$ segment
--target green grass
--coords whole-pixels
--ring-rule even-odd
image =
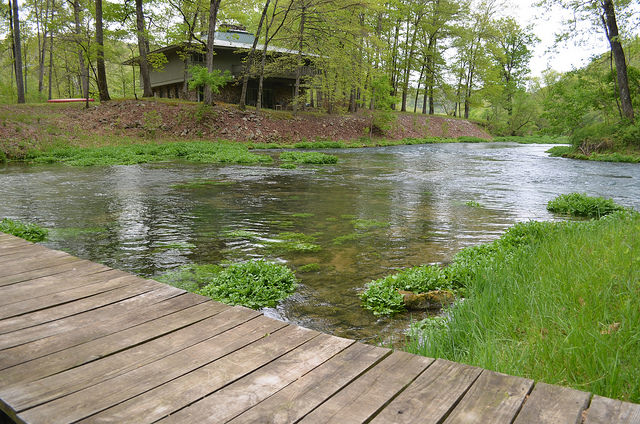
[[[608,162],[635,163],[640,163],[640,152],[636,152],[630,151],[626,153],[620,152],[614,152],[592,153],[589,156],[584,154],[574,147],[570,146],[556,146],[546,151],[552,157],[561,157],[574,159],[585,160]]]
[[[483,264],[467,284],[468,298],[450,308],[444,321],[414,326],[413,338],[406,347],[408,351],[432,357],[447,359],[554,384],[558,384],[632,402],[640,402],[640,380],[637,373],[640,366],[640,214],[624,210],[595,221],[553,223],[533,242],[511,252],[499,251],[494,260]]]
[[[9,234],[19,237],[31,242],[38,242],[46,240],[48,234],[48,230],[32,223],[25,223],[7,218],[3,218],[0,222],[0,231]]]
[[[334,155],[330,155],[319,152],[304,152],[288,151],[280,154],[280,160],[284,162],[292,162],[302,164],[334,164],[338,162],[338,158]]]
[[[521,144],[570,144],[569,138],[565,136],[535,135],[529,135],[527,136],[506,136],[496,137],[492,140],[495,142],[515,142]]]
[[[153,162],[176,160],[204,163],[238,163],[245,164],[268,163],[272,161],[271,156],[253,154],[248,151],[247,147],[239,143],[217,142],[174,142],[162,144],[139,144],[112,146],[92,148],[68,147],[54,147],[43,150],[31,150],[25,156],[24,160],[30,163],[38,164],[45,163],[61,163],[74,166],[112,165],[126,165]]]
[[[292,271],[286,266],[259,260],[255,260],[231,265],[213,276],[209,282],[197,292],[213,299],[229,305],[241,305],[255,309],[266,307],[275,307],[279,301],[291,295],[297,287],[297,281]]]
[[[625,210],[624,207],[615,203],[612,199],[607,199],[600,197],[592,197],[585,194],[577,193],[571,193],[569,194],[561,195],[548,202],[547,206],[547,210],[556,213],[574,216],[592,218],[599,218],[617,211]]]

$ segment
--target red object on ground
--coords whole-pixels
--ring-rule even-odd
[[[50,103],[58,103],[77,102],[85,102],[88,100],[84,98],[71,98],[69,99],[51,99],[47,101]],[[89,103],[94,101],[93,97],[88,99]]]

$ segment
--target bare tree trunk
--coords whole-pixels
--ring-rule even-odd
[[[139,54],[140,59],[139,60],[140,71],[143,88],[143,97],[151,97],[153,96],[150,79],[149,70],[149,64],[147,60],[147,55],[148,49],[147,45],[146,32],[144,17],[142,0],[136,0],[136,20],[137,38]]]
[[[80,5],[79,0],[75,0],[71,2],[74,12],[75,32],[77,37],[76,41],[78,44],[78,57],[79,63],[82,93],[83,98],[88,98],[88,72],[85,66],[84,59],[84,54],[82,46],[80,41],[82,33],[80,18]]]
[[[250,70],[253,65],[254,56],[257,45],[262,29],[270,2],[270,0],[266,0],[259,23],[252,46],[251,50],[249,51],[243,71],[243,81],[240,102],[239,106],[242,111],[246,108],[246,101],[248,85]]]
[[[53,62],[53,30],[54,29],[50,28],[49,34],[50,32],[49,55],[49,59],[48,82],[48,99],[52,99],[52,84]],[[53,0],[51,8],[51,24],[53,21],[55,6],[55,0]]]
[[[607,36],[610,44],[616,67],[617,81],[623,117],[633,122],[634,120],[634,111],[630,95],[626,62],[623,49],[619,37],[619,33],[614,6],[613,0],[603,0],[601,4],[605,14],[604,21]]]
[[[208,31],[208,35],[206,49],[206,66],[209,73],[213,72],[214,68],[214,48],[215,30],[217,19],[217,15],[221,0],[210,0]],[[207,105],[213,105],[213,93],[210,86],[206,85],[204,88],[204,103]]]
[[[95,0],[96,18],[96,33],[97,55],[96,65],[97,69],[97,82],[100,101],[109,101],[110,99],[107,82],[104,55],[104,39],[103,32],[102,9],[102,0]]]
[[[302,52],[304,44],[304,32],[306,13],[306,6],[303,2],[302,8],[300,25],[299,30],[299,48],[297,61],[296,76],[294,91],[293,108],[293,114],[296,115],[300,106],[298,104],[300,92],[300,83],[302,71],[303,62],[302,61]]]
[[[12,37],[14,56],[14,66],[16,79],[17,95],[17,103],[25,103],[25,96],[23,83],[22,62],[21,42],[19,16],[17,0],[14,0],[12,4],[10,0],[9,8],[12,13]]]

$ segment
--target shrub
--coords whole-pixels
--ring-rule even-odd
[[[0,223],[0,231],[9,234],[19,237],[31,242],[38,242],[43,241],[47,238],[48,230],[32,223],[23,223],[19,221],[15,221],[5,217]]]
[[[297,286],[297,281],[292,271],[287,266],[271,263],[260,259],[232,265],[215,275],[211,281],[199,291],[199,293],[226,304],[235,305],[241,305],[255,309],[276,306],[278,302],[292,294]]]
[[[592,197],[579,193],[572,193],[559,196],[547,203],[547,210],[552,212],[582,217],[597,218],[604,216],[616,211],[621,211],[625,209],[623,206],[617,204],[611,199],[607,199],[600,197]]]

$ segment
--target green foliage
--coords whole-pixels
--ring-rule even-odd
[[[344,148],[349,146],[344,143],[337,141],[316,141],[314,142],[300,142],[293,145],[294,148],[303,149],[319,149],[340,148]]]
[[[611,199],[607,199],[600,197],[592,197],[585,194],[577,193],[572,193],[561,195],[548,202],[547,206],[547,210],[556,213],[582,217],[599,218],[617,211],[626,210],[623,206],[617,204]]]
[[[498,255],[494,261],[485,263],[468,284],[468,298],[448,309],[443,322],[423,323],[414,327],[412,339],[406,347],[408,351],[431,357],[437,357],[549,383],[562,385],[632,402],[640,402],[640,382],[637,377],[640,361],[640,344],[636,343],[638,332],[636,324],[640,319],[640,299],[638,293],[640,275],[640,213],[626,211],[614,213],[599,220],[584,222],[566,222],[548,223],[549,232],[543,231],[535,235],[536,243],[507,255]]]
[[[32,223],[24,223],[7,218],[3,218],[0,222],[0,231],[9,234],[19,237],[31,242],[38,242],[46,240],[48,234],[48,230]]]
[[[176,270],[164,273],[153,278],[156,280],[190,292],[196,292],[210,281],[224,269],[220,266],[207,264],[203,265],[192,265],[186,265],[181,267]]]
[[[284,232],[277,235],[278,241],[268,242],[267,245],[268,249],[273,251],[298,252],[302,253],[311,252],[315,252],[321,250],[321,246],[314,243],[316,237],[314,236],[306,235],[302,233],[290,232]]]
[[[482,138],[470,136],[464,136],[456,138],[458,139],[456,140],[461,143],[485,143],[489,141],[491,141]]]
[[[161,72],[164,71],[165,66],[169,61],[164,53],[155,53],[151,52],[147,54],[147,59],[148,63],[152,66],[153,70]]]
[[[481,204],[475,201],[468,201],[464,204],[467,206],[475,208],[481,208],[482,206]]]
[[[360,239],[366,236],[368,234],[359,232],[355,232],[353,233],[352,233],[336,237],[333,240],[333,244],[337,245],[341,245],[345,243],[355,241]]]
[[[270,156],[252,154],[245,146],[238,143],[214,142],[176,142],[163,144],[136,144],[124,146],[113,146],[94,148],[64,147],[56,147],[38,151],[29,151],[24,160],[34,164],[59,162],[74,166],[111,165],[124,165],[173,160],[179,159],[193,162],[208,163],[236,163],[251,164],[269,162],[273,161]]]
[[[280,168],[285,169],[297,169],[297,165],[294,163],[284,163],[280,165]]]
[[[532,221],[527,223],[519,223],[510,228],[497,240],[493,242],[465,248],[456,254],[450,264],[444,268],[434,265],[425,265],[404,270],[397,274],[392,275],[370,282],[361,296],[363,307],[378,315],[394,314],[405,310],[402,298],[396,291],[401,290],[417,292],[444,289],[453,291],[457,296],[465,296],[468,287],[487,264],[515,255],[520,250],[525,249],[535,244],[551,231],[552,224]]]
[[[303,164],[334,164],[338,162],[338,158],[334,155],[330,155],[318,152],[300,152],[291,151],[287,152],[280,153],[280,160],[287,162],[293,162]]]
[[[215,69],[209,73],[206,67],[198,65],[194,65],[189,68],[189,73],[192,75],[188,82],[189,88],[193,90],[203,87],[209,86],[213,93],[218,94],[221,87],[233,80],[233,78],[229,71],[221,72],[223,71]]]
[[[539,135],[529,135],[525,136],[506,136],[496,137],[492,140],[495,142],[513,142],[521,144],[569,144],[570,142],[569,138],[565,136]]]
[[[0,150],[0,163],[6,163],[7,161],[7,157],[4,151],[2,150]]]
[[[297,287],[297,281],[292,271],[286,266],[258,260],[234,264],[216,274],[198,293],[227,304],[234,305],[241,305],[255,309],[266,307],[275,307],[279,301],[291,295]]]

